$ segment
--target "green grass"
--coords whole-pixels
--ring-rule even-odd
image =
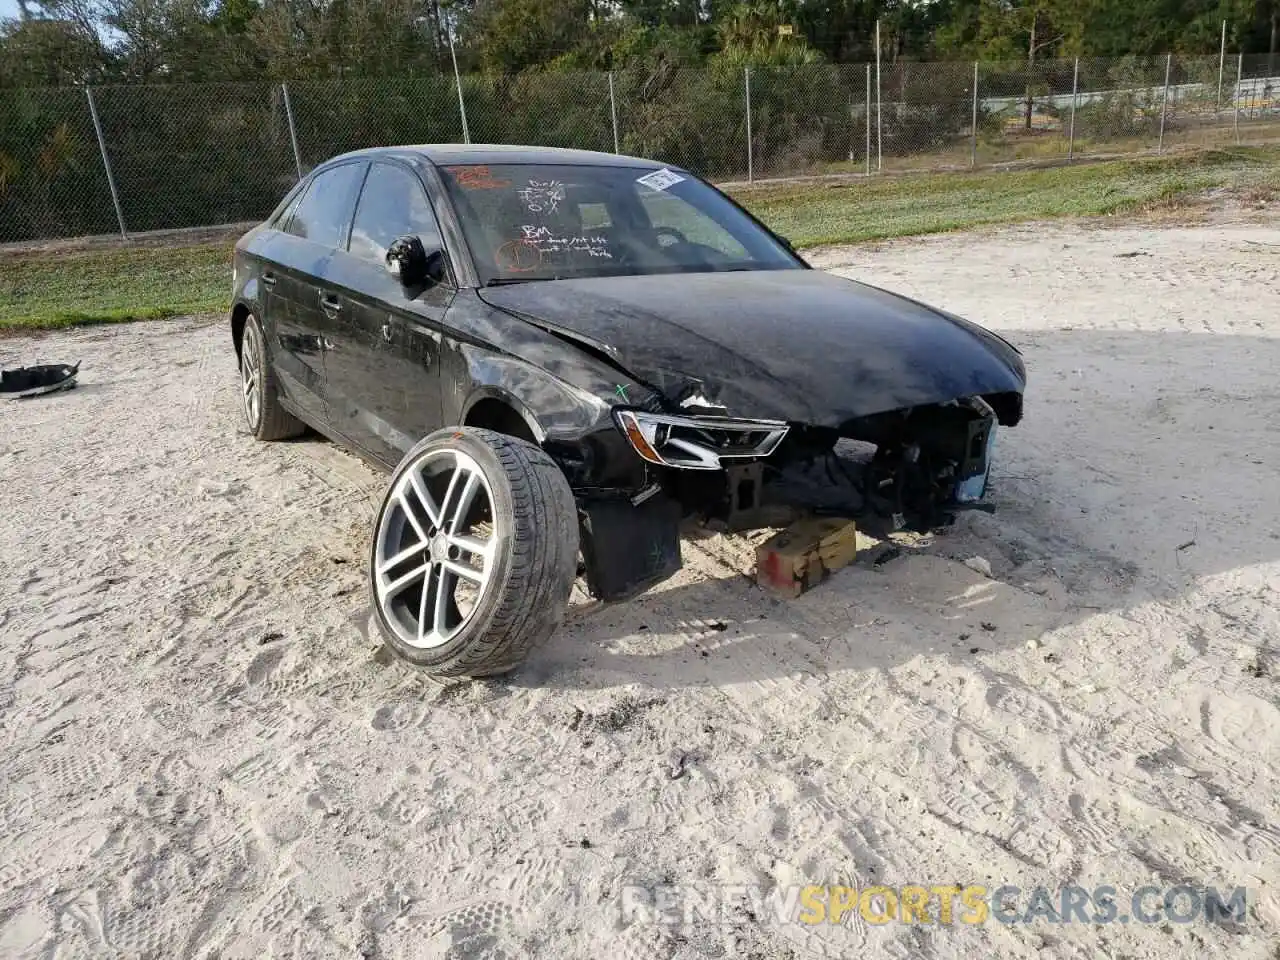
[[[182,246],[173,244],[89,250],[65,251],[0,252],[0,329],[48,329],[82,324],[151,319],[222,310],[229,304],[231,249],[227,242]]]
[[[1238,150],[1029,170],[934,174],[863,181],[817,182],[741,187],[734,191],[736,198],[799,248],[959,230],[985,225],[1071,216],[1094,216],[1133,212],[1155,206],[1171,206],[1215,188],[1280,189],[1280,151]]]
[[[931,174],[849,181],[813,181],[738,187],[733,194],[769,225],[801,248],[965,229],[985,225],[1060,217],[1118,214],[1179,205],[1213,189],[1280,191],[1280,150],[1238,149],[1156,158],[1016,171]],[[0,330],[44,329],[83,324],[159,318],[227,309],[230,290],[230,243],[205,241],[185,246],[176,244],[64,251],[0,252]]]

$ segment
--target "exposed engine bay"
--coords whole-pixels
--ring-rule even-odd
[[[786,524],[799,512],[840,516],[864,520],[875,518],[889,529],[928,529],[946,521],[949,512],[973,506],[985,491],[989,450],[994,440],[996,416],[984,399],[974,398],[968,401],[895,412],[870,424],[855,424],[855,432],[805,427],[791,428],[766,457],[728,457],[718,472],[674,472],[666,478],[668,490],[690,513],[700,515],[710,526],[731,532]]]
[[[614,414],[619,428],[649,467],[650,484],[627,500],[602,507],[585,504],[584,548],[588,549],[588,567],[599,568],[591,590],[602,599],[619,599],[643,590],[679,569],[679,523],[695,520],[714,530],[736,532],[786,525],[803,514],[847,517],[881,533],[902,529],[927,530],[950,522],[958,510],[990,508],[983,502],[998,423],[1013,426],[1021,417],[1020,394],[972,397],[881,413],[851,421],[839,429],[713,416],[683,416],[620,408]],[[591,550],[592,541],[604,543],[606,530],[615,547],[610,551]]]

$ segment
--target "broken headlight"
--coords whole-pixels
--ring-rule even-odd
[[[615,420],[638,454],[651,463],[682,469],[716,470],[723,468],[722,459],[747,459],[768,457],[777,447],[789,429],[785,422],[717,417],[679,417],[620,408],[614,411]]]

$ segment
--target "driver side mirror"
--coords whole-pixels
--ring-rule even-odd
[[[388,248],[385,259],[388,272],[395,276],[405,288],[416,288],[442,282],[445,278],[445,256],[440,248],[426,249],[419,237],[411,235],[395,239]]]

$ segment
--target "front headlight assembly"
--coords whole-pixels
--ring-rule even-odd
[[[679,469],[716,470],[725,466],[723,460],[764,458],[770,455],[786,435],[789,428],[785,422],[717,417],[679,417],[619,408],[614,410],[615,421],[638,454],[651,463]]]

